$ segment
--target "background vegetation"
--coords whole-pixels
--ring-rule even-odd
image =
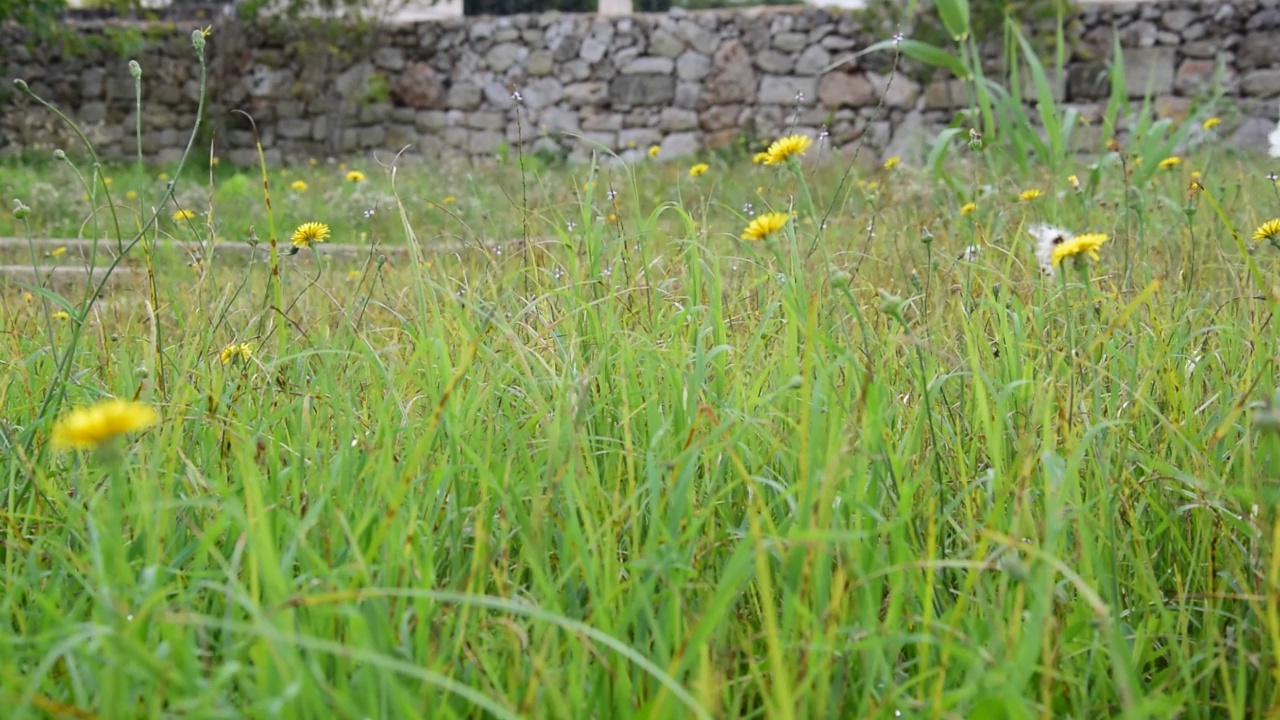
[[[100,166],[86,148],[50,165],[8,168],[2,189],[22,199],[8,228],[27,239],[4,264],[36,266],[37,281],[0,285],[0,691],[9,717],[622,717],[1239,718],[1268,716],[1277,706],[1280,558],[1275,551],[1280,420],[1275,367],[1278,256],[1265,223],[1280,213],[1276,179],[1264,161],[1223,154],[1208,112],[1178,126],[1117,105],[1108,110],[1108,148],[1083,157],[1067,150],[1075,117],[1050,102],[1034,117],[959,57],[969,35],[967,5],[938,7],[953,44],[893,41],[874,51],[926,57],[967,80],[982,109],[940,139],[923,165],[883,159],[872,172],[851,171],[821,143],[777,168],[717,157],[695,178],[684,162],[541,167],[519,156],[490,171],[329,165],[266,169],[270,204],[256,175],[189,157],[172,168]],[[54,452],[49,432],[66,410],[111,397],[157,408],[161,424],[90,452]],[[1040,223],[1109,235],[1097,262],[1068,261],[1046,276],[1036,259]],[[267,252],[306,221],[323,222],[356,251]],[[740,240],[745,225],[766,211],[784,213],[786,227],[761,243]],[[1043,66],[1011,22],[1002,30],[1041,91]],[[112,269],[101,284],[47,271],[48,267]],[[86,250],[40,236],[74,233],[95,241]]]

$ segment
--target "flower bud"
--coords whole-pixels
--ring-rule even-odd
[[[141,79],[142,71],[140,64],[135,60],[130,60],[128,64],[129,72],[132,78],[137,79]]]
[[[13,199],[13,214],[16,219],[23,220],[29,217],[31,211],[29,207],[24,204],[20,199]]]

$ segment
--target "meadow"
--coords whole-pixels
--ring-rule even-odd
[[[1280,407],[1276,372],[1280,194],[1267,160],[1227,154],[1205,114],[1182,123],[1154,122],[1131,141],[1031,163],[1019,147],[957,132],[949,157],[855,163],[818,143],[767,165],[751,160],[758,143],[702,158],[556,167],[517,156],[492,167],[435,169],[391,160],[235,169],[194,152],[185,168],[93,163],[84,152],[5,167],[3,192],[20,200],[0,231],[29,241],[2,262],[135,268],[131,283],[59,289],[0,278],[1,697],[7,718],[632,718],[1269,718],[1279,706],[1280,556],[1276,554]],[[97,238],[87,255],[39,239]],[[366,253],[326,255],[332,243],[357,244]],[[1196,148],[1172,152],[1193,132]]]

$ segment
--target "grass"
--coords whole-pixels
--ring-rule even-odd
[[[330,222],[336,239],[410,246],[408,262],[315,263],[310,250],[282,260],[278,287],[269,262],[233,263],[212,247],[198,270],[158,258],[154,284],[98,298],[6,285],[0,300],[3,588],[0,592],[0,690],[10,718],[61,717],[1236,718],[1269,716],[1279,705],[1280,557],[1275,551],[1280,418],[1273,361],[1278,251],[1249,237],[1280,205],[1262,162],[1228,157],[1209,145],[1143,184],[1133,184],[1135,157],[1118,152],[1080,161],[1078,189],[1067,178],[1017,174],[999,144],[946,162],[952,184],[906,162],[843,182],[840,163],[766,168],[723,160],[697,180],[679,163],[456,174],[365,168],[366,183],[346,183],[337,167],[271,169],[272,206],[282,239],[300,221]],[[161,169],[108,168],[112,192],[139,192],[111,221],[101,183],[85,201],[67,164],[8,169],[4,186],[33,208],[5,234],[104,237],[100,266],[134,209],[146,228]],[[146,236],[237,243],[251,226],[267,242],[265,206],[255,176],[219,166],[212,181],[181,178]],[[159,410],[160,425],[89,453],[56,453],[47,442],[57,415],[108,397],[138,400]],[[1038,270],[1030,227],[1041,222],[1111,235],[1096,264],[1066,260],[1052,278]],[[439,238],[523,237],[540,240],[489,252],[430,253]],[[796,212],[782,232],[759,244],[736,240],[750,213]],[[249,359],[219,357],[231,343],[250,346]],[[189,225],[167,219],[182,206],[200,213]],[[1204,191],[1187,194],[1189,173],[1199,168]]]

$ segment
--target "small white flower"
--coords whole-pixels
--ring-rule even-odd
[[[976,245],[969,245],[962,253],[960,257],[961,260],[967,262],[975,262],[980,252],[980,247]]]
[[[1036,239],[1035,256],[1045,276],[1052,276],[1056,273],[1052,260],[1053,251],[1055,247],[1063,242],[1070,240],[1074,237],[1073,233],[1064,229],[1044,224],[1039,224],[1029,227],[1028,232]]]

